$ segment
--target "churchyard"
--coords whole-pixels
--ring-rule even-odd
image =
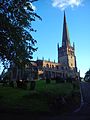
[[[79,107],[80,103],[80,97],[79,84],[78,82],[76,88],[73,87],[73,84],[68,82],[64,83],[56,83],[56,81],[54,80],[47,84],[45,80],[37,80],[35,84],[35,89],[33,90],[30,89],[30,85],[28,82],[27,89],[20,88],[14,87],[15,88],[8,86],[10,85],[4,86],[3,86],[1,82],[0,85],[0,109],[11,110],[24,110],[37,113],[43,112],[44,113],[63,113],[70,111]]]

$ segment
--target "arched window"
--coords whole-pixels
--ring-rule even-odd
[[[54,69],[54,65],[52,65],[53,70]]]
[[[47,63],[46,67],[49,68],[49,65]]]
[[[73,66],[72,62],[71,65],[72,66]]]
[[[59,66],[56,66],[57,71],[59,68]]]

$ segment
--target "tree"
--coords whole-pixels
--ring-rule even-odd
[[[85,78],[84,76],[85,81],[90,81],[90,69],[85,73]]]
[[[33,38],[31,33],[37,31],[32,28],[32,22],[36,20],[36,18],[42,19],[41,18],[41,17],[37,15],[33,9],[32,4],[34,2],[38,0],[1,0],[0,3],[0,60],[1,60],[3,64],[5,69],[6,69],[14,64],[19,67],[24,67],[28,60],[32,59],[32,54],[38,49],[35,47],[35,43],[38,42]]]

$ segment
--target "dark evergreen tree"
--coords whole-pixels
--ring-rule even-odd
[[[90,68],[85,74],[84,80],[85,79],[86,81],[90,81]]]
[[[24,67],[27,61],[28,60],[32,59],[32,56],[33,52],[37,50],[36,46],[35,48],[35,43],[37,42],[32,36],[32,32],[33,32],[37,31],[33,29],[32,26],[32,22],[36,20],[36,18],[42,19],[41,18],[41,17],[37,15],[33,9],[32,4],[34,2],[38,0],[1,0],[0,3],[0,60],[1,60],[3,64],[5,69],[6,69],[14,64],[18,66],[19,67]]]

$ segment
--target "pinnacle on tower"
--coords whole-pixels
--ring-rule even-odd
[[[75,43],[73,41],[73,48],[75,51]]]
[[[68,30],[66,19],[65,10],[64,12],[64,17],[63,26],[63,30],[62,43],[62,47],[66,47],[70,46],[70,42]]]

